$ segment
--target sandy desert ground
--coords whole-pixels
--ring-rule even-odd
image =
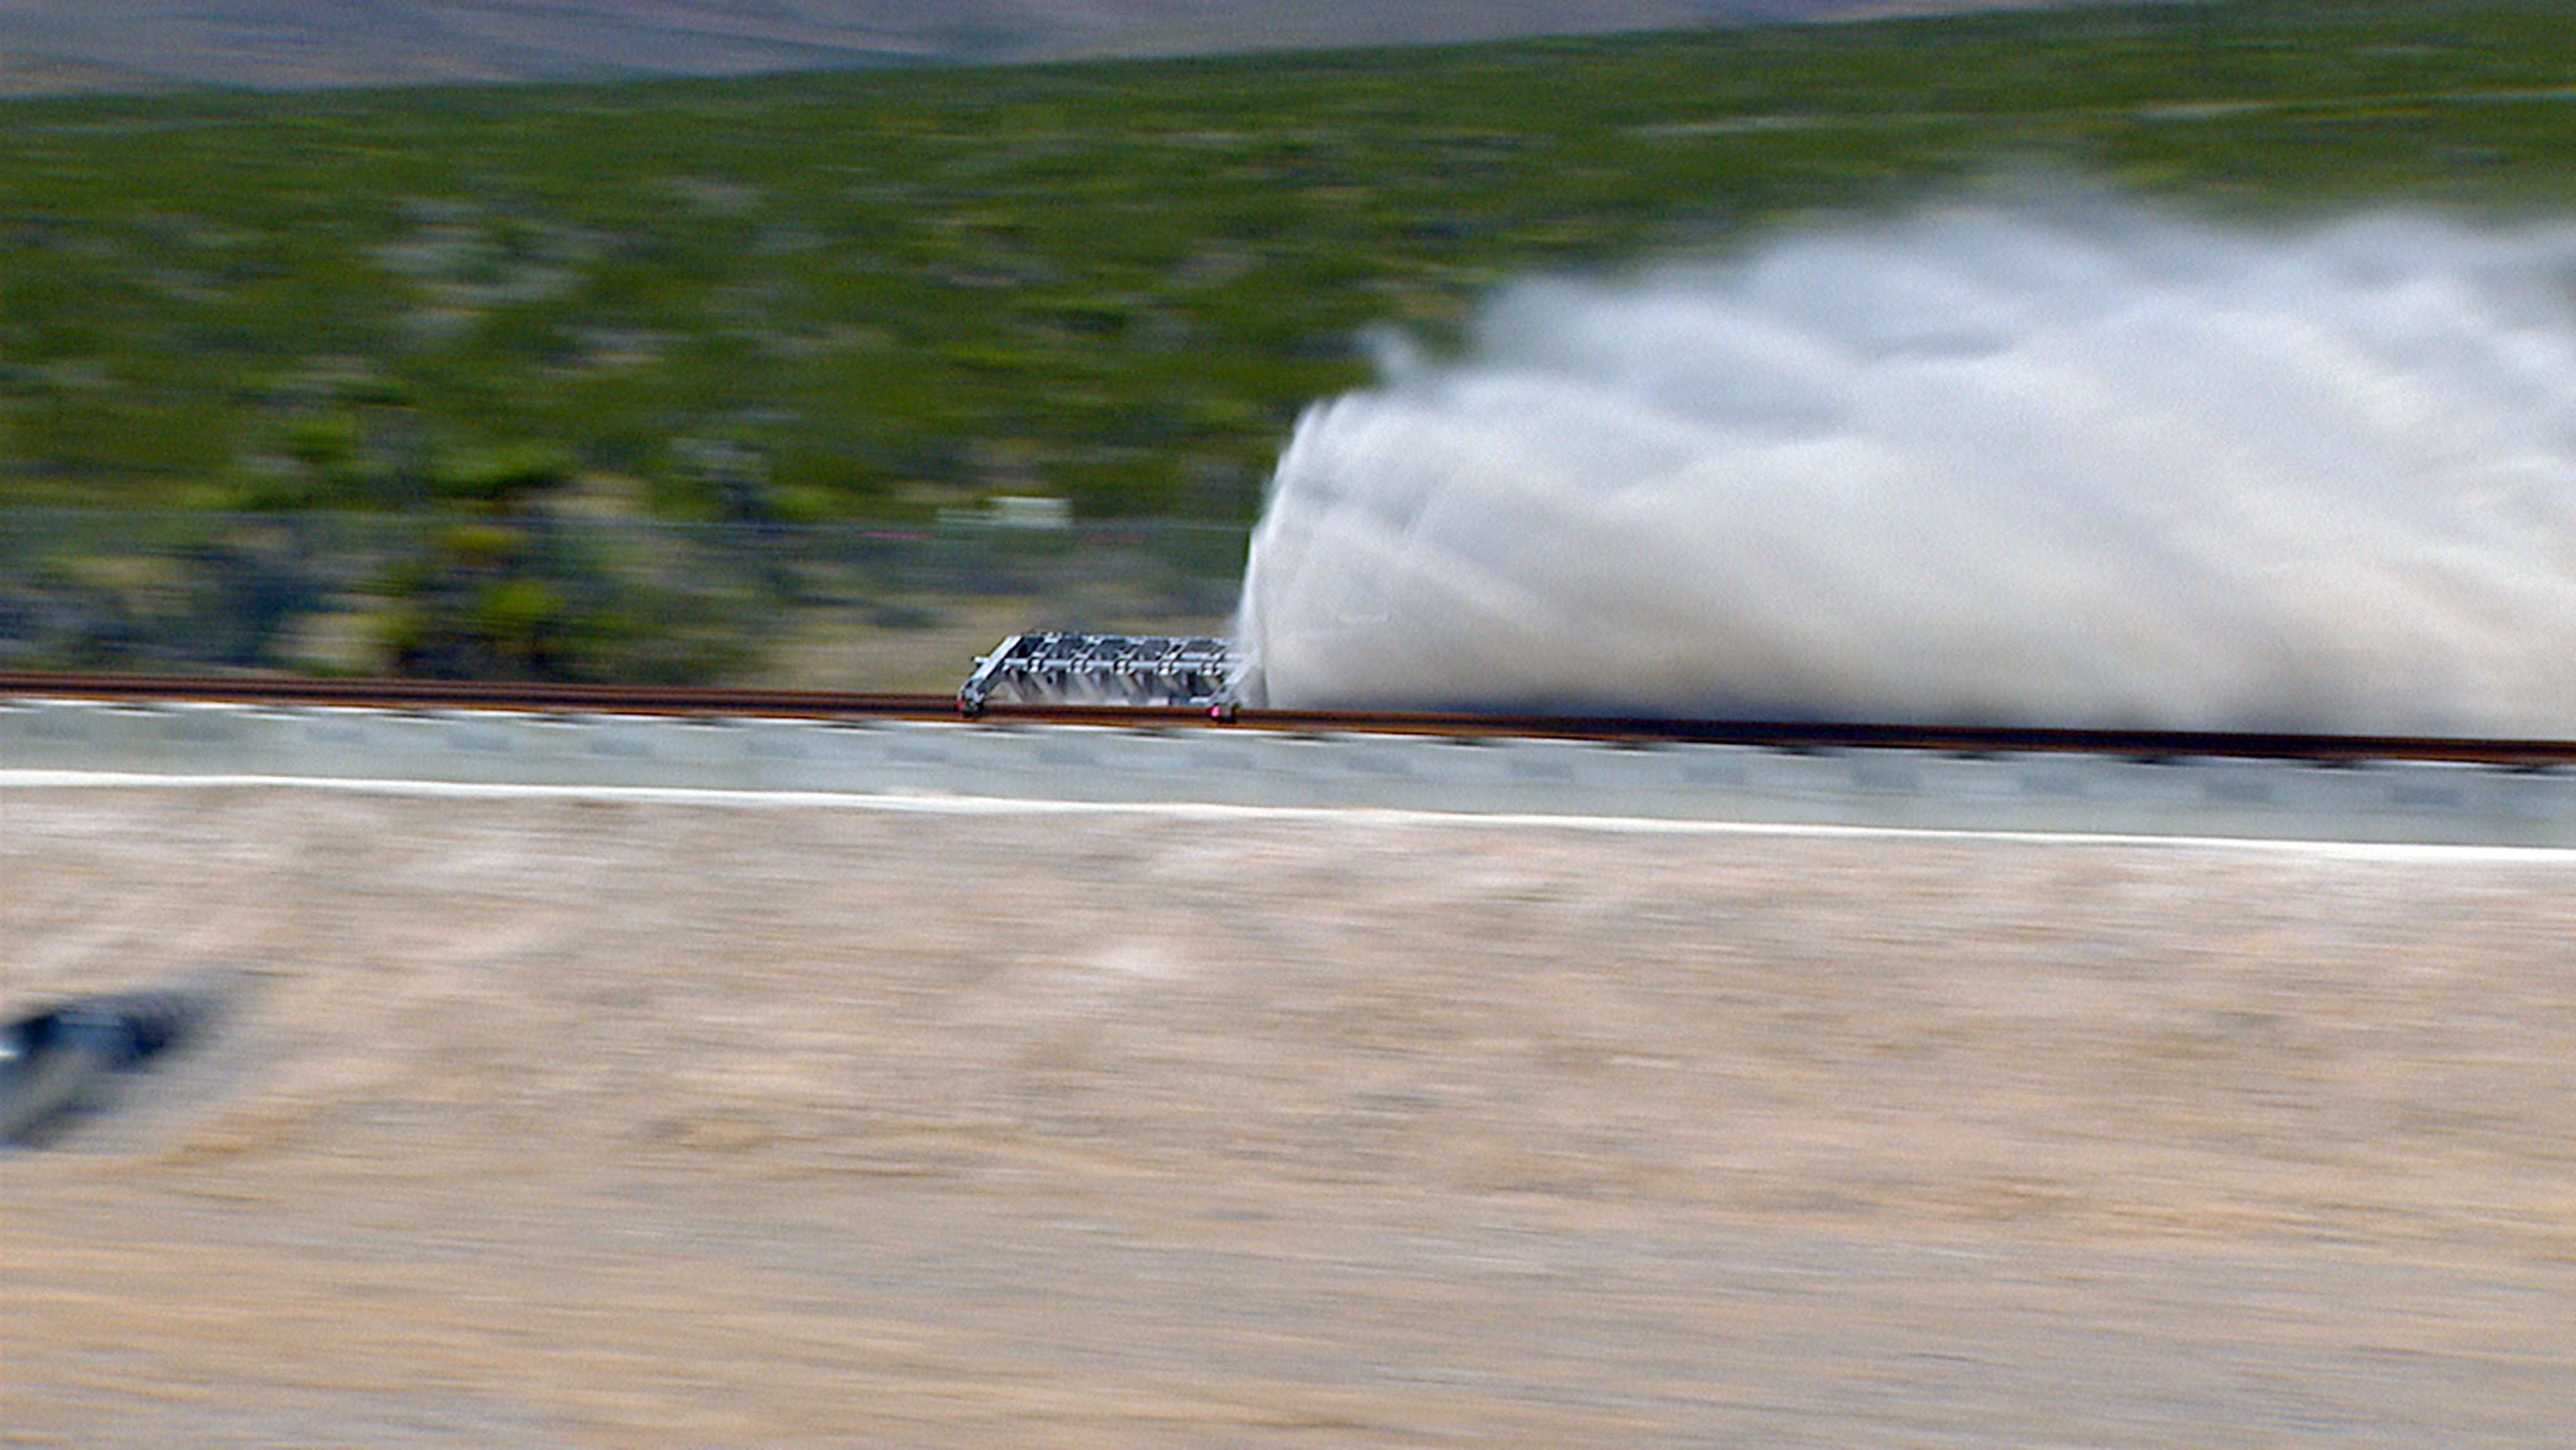
[[[235,1009],[215,1034],[54,1145],[0,1160],[0,1440],[84,1446],[2564,1446],[2576,1409],[2576,857],[1508,826],[1383,816],[928,811],[602,798],[476,799],[272,787],[9,787],[0,793],[6,1007],[214,969],[237,974]]]

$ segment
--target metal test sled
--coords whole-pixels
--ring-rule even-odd
[[[1010,636],[980,660],[957,694],[960,712],[971,718],[980,715],[988,704],[1022,704],[1204,708],[1219,713],[1231,712],[1242,664],[1230,640],[1213,637],[1149,637],[1046,632]]]

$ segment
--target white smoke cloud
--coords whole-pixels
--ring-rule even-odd
[[[1381,385],[1310,409],[1283,453],[1247,568],[1237,632],[1254,661],[1250,694],[1276,707],[1506,708],[1877,720],[2576,734],[2576,227],[2482,230],[2426,216],[2381,214],[2291,235],[2228,231],[2099,201],[2043,207],[1940,207],[1879,228],[1782,240],[1729,265],[1664,266],[1621,281],[1534,280],[1493,298],[1455,363],[1389,349]]]

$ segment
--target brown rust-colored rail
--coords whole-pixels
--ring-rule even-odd
[[[1694,742],[1802,750],[1874,748],[1965,754],[2073,753],[2142,758],[2232,757],[2340,763],[2399,760],[2440,761],[2532,768],[2576,766],[2576,740],[1824,722],[1440,713],[1247,710],[1219,715],[1195,709],[992,704],[981,715],[985,725],[1080,724],[1144,728],[1227,728],[1321,734],[1364,733],[1478,738],[1537,737],[1621,743]],[[877,719],[956,719],[957,703],[949,696],[647,686],[244,676],[166,676],[0,671],[0,697],[353,706],[415,710],[492,710],[746,718]]]
[[[208,702],[277,705],[331,705],[416,710],[469,709],[613,714],[758,716],[827,718],[955,715],[954,701],[932,696],[777,690],[723,690],[686,687],[281,676],[200,676],[0,671],[0,697],[70,698],[144,702]]]

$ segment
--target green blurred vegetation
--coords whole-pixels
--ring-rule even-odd
[[[938,639],[958,668],[1000,628],[1208,619],[1222,611],[1270,462],[1300,407],[1366,380],[1363,330],[1390,322],[1444,346],[1485,289],[1524,274],[1738,250],[1763,235],[2053,173],[2236,216],[2288,218],[2393,201],[2499,217],[2566,213],[2576,201],[2576,29],[2562,0],[2228,0],[1902,22],[1224,60],[804,75],[745,81],[25,101],[0,104],[0,661],[104,666],[401,670],[420,674],[872,684],[841,642]],[[1013,533],[974,507],[1012,494],[1065,497],[1083,520],[1200,520],[1218,527]]]
[[[966,518],[936,525],[701,523],[572,514],[551,505],[539,483],[452,512],[0,510],[0,668],[397,674],[433,677],[760,684],[883,690],[953,689],[978,654],[1006,634],[1039,628],[1195,634],[1215,627],[1234,601],[1248,534],[1243,525],[1157,521],[1028,528]]]
[[[922,517],[993,494],[1059,494],[1083,517],[1250,518],[1272,456],[1299,407],[1367,376],[1353,339],[1371,322],[1406,325],[1439,344],[1485,288],[1520,274],[1735,247],[1764,231],[2046,168],[2222,209],[2281,213],[2391,198],[2492,214],[2564,210],[2576,192],[2576,28],[2561,0],[2243,0],[1917,21],[1323,55],[554,87],[19,101],[0,105],[0,504],[509,514],[537,496],[691,521]],[[493,574],[477,604],[491,641],[541,659],[564,601]]]

